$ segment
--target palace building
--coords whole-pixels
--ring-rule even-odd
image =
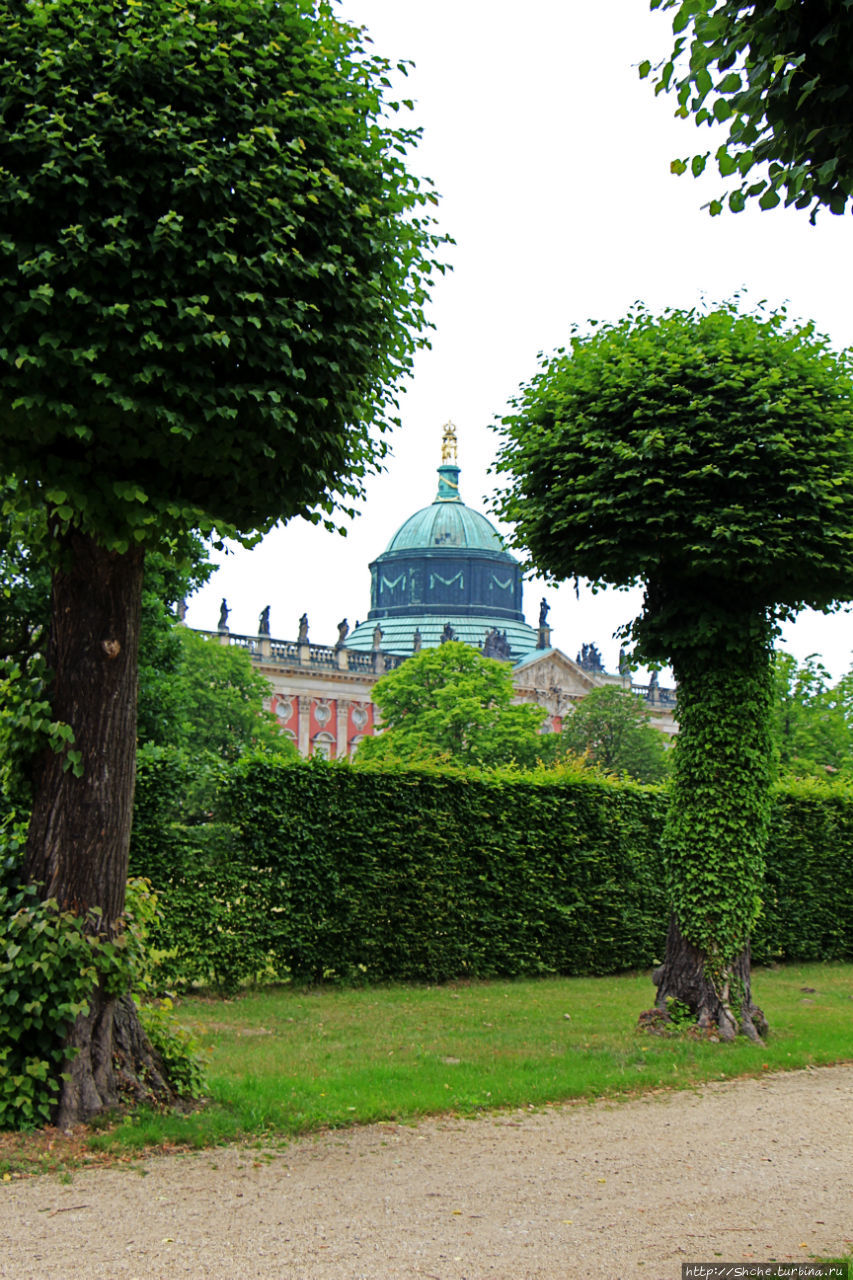
[[[276,640],[268,635],[268,611],[261,615],[259,636],[236,636],[228,631],[225,601],[217,635],[222,643],[244,646],[270,683],[270,706],[303,756],[319,754],[332,759],[350,756],[361,740],[378,730],[370,691],[379,677],[419,651],[453,639],[469,644],[485,655],[512,663],[516,701],[534,701],[547,710],[546,731],[559,731],[573,704],[597,686],[615,682],[644,695],[658,727],[673,732],[674,695],[656,686],[631,686],[630,677],[606,673],[595,645],[585,645],[575,661],[552,645],[547,602],[541,601],[537,627],[528,624],[523,613],[521,566],[505,547],[499,533],[485,516],[466,505],[460,495],[455,430],[449,422],[444,430],[436,494],[431,504],[410,515],[371,566],[371,601],[367,618],[350,631],[345,620],[339,624],[337,641],[329,645],[310,642],[308,616],[303,613],[295,640]]]

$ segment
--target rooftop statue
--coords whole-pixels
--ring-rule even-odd
[[[585,671],[591,673],[603,673],[605,670],[600,652],[595,644],[588,644],[584,643],[576,659],[577,664]]]

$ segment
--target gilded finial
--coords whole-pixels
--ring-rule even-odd
[[[441,460],[443,464],[451,463],[455,464],[457,460],[457,442],[455,425],[452,421],[448,421],[444,426],[443,430]]]

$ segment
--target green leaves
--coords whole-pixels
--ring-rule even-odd
[[[236,646],[222,646],[216,638],[208,638],[179,625],[157,635],[156,649],[150,645],[143,649],[140,676],[140,741],[180,749],[201,760],[207,757],[217,761],[234,761],[254,750],[286,755],[295,753],[295,747],[282,731],[274,715],[263,707],[270,690],[266,678],[253,668],[249,654]]]
[[[97,922],[66,912],[59,912],[55,900],[40,901],[36,886],[9,886],[9,866],[0,884],[0,1071],[0,1130],[42,1127],[52,1122],[63,1069],[68,1063],[67,1032],[77,1015],[85,1012],[98,982],[115,995],[149,988],[151,958],[147,953],[148,937],[157,917],[157,903],[146,883],[130,881],[123,930],[113,939],[103,939],[93,932]],[[177,1069],[178,1091],[196,1091],[202,1078],[193,1042],[176,1030],[166,1009],[143,1020],[153,1028]]]
[[[655,318],[638,306],[623,322],[572,336],[571,354],[558,353],[521,392],[504,422],[497,471],[510,478],[496,505],[537,568],[559,579],[580,575],[598,584],[646,586],[643,609],[632,634],[645,658],[672,662],[678,685],[678,738],[666,839],[669,889],[681,932],[717,966],[741,954],[756,918],[772,775],[769,656],[775,621],[807,604],[826,609],[853,595],[853,387],[849,355],[836,355],[810,325],[790,326],[784,312],[741,316],[733,303],[710,311],[669,311]]]
[[[812,655],[799,667],[792,656],[784,652],[776,652],[774,668],[776,697],[774,723],[774,736],[782,774],[789,776],[818,778],[836,785],[848,785],[853,777],[853,673],[849,672],[833,684],[827,671],[816,655]]]
[[[745,641],[737,658],[721,649],[715,666],[689,651],[673,655],[678,689],[678,735],[674,749],[670,804],[663,836],[664,863],[673,911],[683,934],[715,964],[724,965],[736,959],[746,946],[758,915],[771,807],[770,785],[774,775],[771,724],[773,690],[768,628],[763,643]]]
[[[68,1022],[85,1004],[96,977],[82,923],[72,916],[55,912],[55,903],[40,903],[34,887],[10,888],[0,880],[0,1057],[0,1129],[40,1127],[50,1123],[52,1108],[58,1094],[58,1077],[65,1061],[64,1034]]]
[[[389,64],[368,51],[360,33],[311,0],[193,0],[184,5],[154,0],[127,8],[102,0],[0,6],[0,188],[4,233],[0,249],[0,282],[6,301],[4,351],[0,358],[1,466],[19,477],[21,497],[40,503],[45,489],[64,492],[54,505],[69,519],[114,548],[156,540],[179,519],[197,527],[210,522],[246,537],[280,519],[353,502],[385,451],[376,432],[394,411],[396,387],[429,329],[423,312],[441,244],[428,211],[435,192],[403,167],[417,132],[388,122],[383,96]]]
[[[535,705],[513,705],[512,669],[505,663],[483,657],[467,645],[452,641],[433,649],[425,649],[376,683],[372,697],[382,716],[383,733],[360,744],[357,763],[443,759],[458,765],[488,767],[504,764],[533,766],[547,751],[550,743],[539,735],[546,713]]]
[[[667,660],[669,643],[698,628],[704,616],[719,620],[737,601],[743,609],[824,608],[853,594],[853,552],[848,532],[853,523],[853,385],[850,356],[835,353],[810,324],[792,325],[784,312],[741,315],[732,303],[711,310],[667,311],[656,317],[638,307],[620,322],[573,334],[570,352],[543,359],[539,373],[520,391],[511,414],[498,426],[503,438],[496,469],[507,481],[494,506],[503,520],[516,526],[515,546],[526,549],[537,568],[562,580],[578,575],[602,585],[653,584],[661,599],[657,625],[672,629],[668,637],[661,631],[652,656]]]
[[[664,781],[669,771],[669,753],[662,733],[649,723],[649,714],[642,700],[617,686],[607,686],[593,690],[566,716],[560,736],[558,751],[565,748],[577,755],[586,755],[593,764],[606,773],[625,776],[647,784]]]
[[[758,197],[761,208],[773,208],[780,202],[810,209],[813,222],[819,206],[843,214],[853,191],[853,145],[848,127],[853,101],[849,71],[853,49],[853,16],[849,6],[818,0],[805,5],[789,0],[768,0],[752,5],[716,0],[681,3],[677,0],[653,0],[650,7],[673,10],[674,47],[670,59],[656,68],[655,92],[675,92],[679,103],[678,116],[694,115],[697,124],[717,122],[727,127],[726,154],[737,159],[737,170],[719,163],[721,176],[744,178],[754,166],[761,176],[761,183],[738,183],[729,189],[729,208],[739,212],[747,199]],[[722,211],[723,198],[710,202],[711,214]],[[650,63],[643,63],[641,75],[650,75]]]
[[[660,846],[667,792],[552,772],[486,775],[431,766],[355,769],[345,765],[251,759],[229,770],[222,792],[230,822],[186,825],[179,819],[183,781],[165,754],[141,760],[133,867],[155,884],[162,909],[154,937],[168,985],[213,981],[226,990],[261,975],[286,981],[380,982],[548,973],[600,973],[650,966],[660,960],[668,913]],[[845,792],[803,785],[776,795],[762,914],[752,939],[757,960],[853,958],[848,922],[853,912],[853,798]],[[728,856],[739,828],[723,828]]]

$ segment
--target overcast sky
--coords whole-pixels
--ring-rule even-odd
[[[232,632],[254,634],[261,609],[269,603],[273,636],[294,639],[300,614],[307,611],[312,642],[334,643],[339,619],[363,620],[369,608],[369,565],[407,516],[433,500],[443,423],[457,423],[462,498],[485,510],[497,437],[489,427],[505,410],[510,396],[536,371],[537,355],[563,345],[572,324],[621,318],[636,299],[654,310],[728,298],[743,290],[752,302],[786,303],[792,316],[813,320],[838,348],[853,345],[850,290],[853,220],[821,213],[814,228],[805,213],[782,209],[711,218],[700,206],[723,189],[720,180],[671,176],[670,161],[706,144],[707,132],[673,118],[674,102],[638,79],[637,64],[668,51],[668,17],[649,13],[647,0],[531,0],[524,6],[491,0],[343,0],[342,14],[368,28],[378,53],[415,62],[404,88],[424,137],[409,166],[432,179],[441,196],[439,224],[457,243],[447,251],[453,268],[436,287],[429,314],[435,329],[431,351],[421,353],[401,404],[403,429],[396,433],[386,472],[371,482],[363,513],[344,539],[298,520],[274,532],[255,550],[228,556],[208,587],[190,601],[188,624],[213,629],[226,596]],[[548,590],[554,642],[573,658],[583,642],[597,642],[609,669],[615,669],[619,646],[613,630],[637,612],[638,596],[610,591],[594,597],[565,584]],[[819,651],[836,677],[849,668],[853,646],[853,617],[806,615],[785,632],[785,644],[799,658]],[[535,625],[543,584],[532,581],[524,593],[527,619]]]

